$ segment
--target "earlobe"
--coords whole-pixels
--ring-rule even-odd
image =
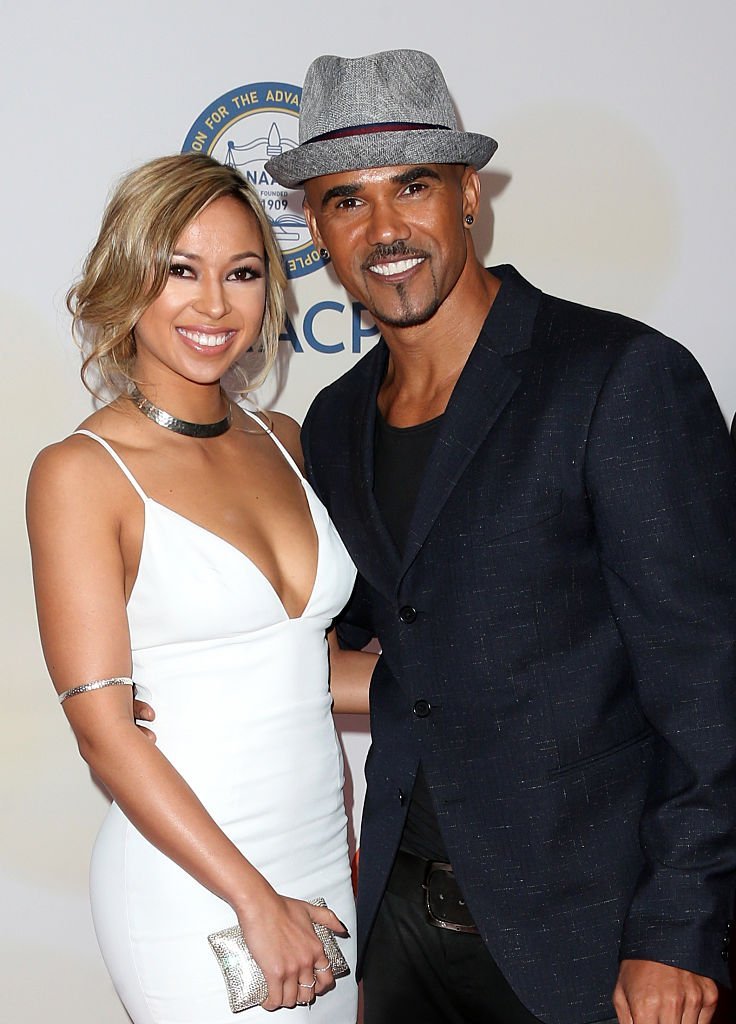
[[[462,211],[465,224],[469,227],[473,222],[478,212],[480,197],[480,180],[477,172],[473,167],[467,166],[464,171],[462,181],[463,205]]]

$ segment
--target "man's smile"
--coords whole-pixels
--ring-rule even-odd
[[[392,262],[376,263],[368,267],[369,271],[375,274],[386,277],[402,274],[424,262],[427,257],[412,257]]]

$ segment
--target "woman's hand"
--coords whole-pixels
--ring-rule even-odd
[[[272,1010],[311,1003],[313,999],[334,987],[334,978],[322,945],[313,928],[313,922],[321,923],[340,935],[348,935],[345,927],[331,910],[277,894],[265,881],[257,895],[251,891],[246,904],[238,910],[238,918],[247,945],[264,974],[268,988],[268,997],[262,1004],[265,1009]]]

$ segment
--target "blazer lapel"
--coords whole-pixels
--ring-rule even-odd
[[[511,267],[498,267],[491,271],[502,279],[502,286],[493,304],[476,343],[456,384],[446,410],[418,495],[400,568],[400,578],[404,576],[415,559],[436,519],[460,477],[513,395],[521,380],[520,375],[508,365],[504,357],[529,347],[535,318],[541,293],[526,282]],[[373,413],[375,422],[375,395]]]
[[[352,420],[350,443],[353,472],[353,488],[359,517],[367,536],[356,549],[360,554],[356,560],[359,570],[369,583],[389,597],[395,596],[401,558],[380,512],[374,496],[375,453],[374,446],[377,406],[377,394],[385,373],[388,357],[388,349],[382,339],[378,343],[370,386],[366,389],[362,406]]]

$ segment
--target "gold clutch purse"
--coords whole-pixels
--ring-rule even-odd
[[[230,1008],[234,1014],[260,1004],[268,997],[268,990],[263,972],[253,957],[245,942],[240,927],[236,925],[211,934],[208,939],[224,977]],[[338,978],[350,973],[350,969],[335,939],[333,932],[325,925],[313,923],[314,931],[322,943],[334,977]],[[316,906],[326,908],[326,901],[320,897],[307,901]]]

